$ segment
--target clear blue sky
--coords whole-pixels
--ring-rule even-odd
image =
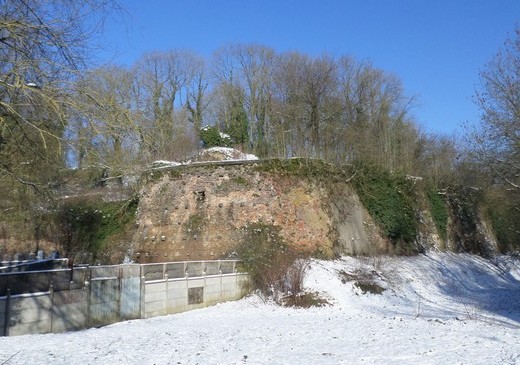
[[[478,84],[478,73],[493,56],[516,26],[520,26],[520,0],[289,0],[250,0],[119,0],[129,13],[121,21],[109,20],[105,27],[105,42],[108,47],[100,56],[103,61],[127,65],[131,64],[145,52],[157,50],[188,49],[208,58],[218,47],[232,43],[256,43],[271,47],[280,52],[293,50],[315,56],[327,53],[333,56],[349,55],[359,60],[371,60],[375,66],[398,76],[403,82],[407,96],[417,95],[418,104],[413,111],[416,120],[426,131],[447,134],[460,131],[460,124],[465,121],[476,122],[479,113],[471,98]]]

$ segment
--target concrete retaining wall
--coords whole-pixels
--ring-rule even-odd
[[[241,298],[246,292],[248,274],[236,273],[236,261],[199,261],[137,265],[123,265],[92,267],[88,268],[87,278],[80,289],[68,288],[57,290],[52,286],[46,292],[18,294],[12,295],[10,289],[6,288],[6,295],[0,297],[0,336],[46,333],[56,333],[106,325],[124,320],[153,317],[181,312]],[[38,283],[44,275],[37,275]]]

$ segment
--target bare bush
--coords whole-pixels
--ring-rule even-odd
[[[303,282],[307,271],[309,267],[308,260],[302,259],[296,259],[288,269],[285,275],[284,286],[284,291],[290,296],[294,298],[303,292]]]

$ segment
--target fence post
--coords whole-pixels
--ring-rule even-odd
[[[91,281],[92,277],[91,272],[91,268],[90,265],[87,269],[84,286],[87,291],[87,319],[86,328],[90,328],[92,320],[91,319],[91,306],[92,288]]]
[[[9,289],[11,288],[7,288],[6,293],[5,310],[4,327],[3,332],[3,336],[9,336],[10,313],[11,290]]]
[[[54,311],[54,288],[52,283],[49,288],[50,298],[50,333],[53,333],[53,329]]]
[[[164,274],[165,286],[165,312],[166,314],[170,314],[170,312],[169,307],[170,309],[169,302],[169,285],[168,274],[166,273]]]
[[[189,277],[188,268],[188,264],[185,260],[184,265],[185,283],[186,283],[185,288],[185,294],[186,298],[185,305],[185,309],[186,311],[189,305]]]
[[[145,315],[146,315],[145,300],[145,287],[146,289],[144,271],[144,267],[141,263],[140,268],[140,318],[142,319],[146,318]]]
[[[117,315],[118,321],[122,321],[121,313],[122,299],[121,301],[122,296],[122,292],[123,288],[122,284],[123,280],[123,269],[121,264],[119,265],[118,266],[118,292],[116,293],[117,309]]]
[[[222,269],[220,260],[219,259],[218,267],[219,273],[220,285],[220,289],[219,294],[220,302],[222,302],[223,296],[223,284]]]

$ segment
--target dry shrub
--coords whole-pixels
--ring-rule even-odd
[[[243,265],[243,269],[249,273],[254,291],[257,290],[264,299],[273,299],[277,304],[284,305],[306,307],[325,304],[325,300],[319,298],[318,294],[304,292],[303,282],[309,266],[309,256],[299,252],[287,245],[279,234],[279,227],[256,223],[243,228],[243,239],[236,252]]]
[[[297,296],[303,292],[303,281],[309,266],[308,260],[300,258],[295,260],[288,268],[285,274],[284,281],[284,286],[283,291],[293,298]]]
[[[314,307],[320,307],[326,305],[331,305],[327,300],[320,296],[320,294],[315,292],[303,292],[296,296],[291,296],[284,298],[283,305],[293,307],[305,308]]]

